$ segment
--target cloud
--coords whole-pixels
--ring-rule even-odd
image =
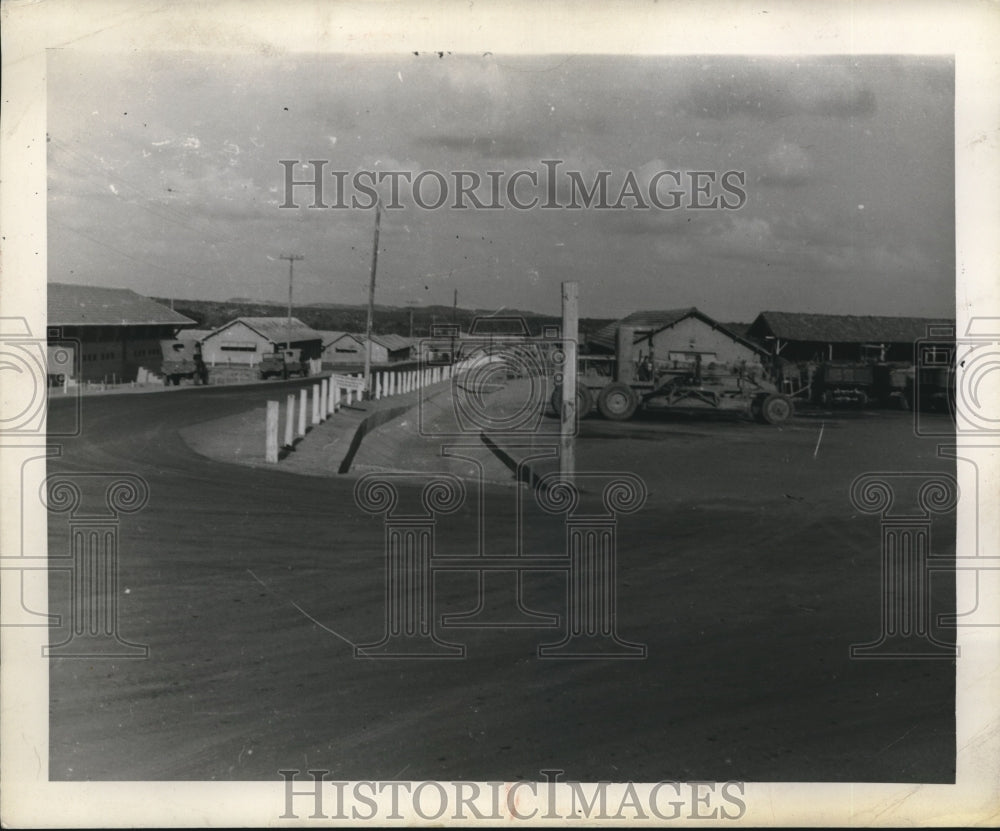
[[[419,146],[474,156],[478,158],[490,159],[532,158],[539,155],[535,144],[517,135],[507,135],[425,134],[414,139]]]
[[[851,66],[814,62],[797,62],[783,61],[748,64],[742,61],[723,60],[704,65],[700,75],[680,99],[681,108],[688,114],[715,119],[736,116],[747,116],[769,120],[801,115],[841,118],[869,116],[876,111],[876,99],[873,91]]]
[[[809,153],[799,145],[780,140],[771,150],[766,157],[764,165],[764,171],[758,181],[765,184],[789,186],[799,186],[810,180],[814,165]]]

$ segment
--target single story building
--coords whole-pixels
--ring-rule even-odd
[[[639,364],[645,363],[649,357],[658,369],[681,368],[700,362],[705,368],[713,364],[727,365],[743,363],[749,368],[762,366],[768,359],[768,353],[760,344],[736,334],[694,307],[680,309],[635,312],[598,330],[587,337],[585,342],[590,354],[615,354],[617,330],[622,326],[632,327],[635,350],[632,359]]]
[[[177,339],[185,342],[189,342],[193,344],[199,344],[214,331],[210,329],[192,329],[181,330],[177,335]]]
[[[843,361],[850,362],[913,362],[915,342],[949,325],[954,331],[955,320],[940,318],[838,315],[765,311],[759,314],[748,330],[748,336],[765,346],[769,353],[793,362]]]
[[[366,337],[361,334],[331,331],[323,333],[323,352],[322,359],[325,364],[337,365],[341,364],[348,365],[363,364],[366,358]],[[373,335],[371,339],[371,362],[375,365],[383,365],[411,360],[413,351],[410,339],[397,335]]]
[[[290,348],[299,349],[303,360],[320,358],[323,348],[323,336],[293,317],[290,324],[287,317],[241,317],[221,326],[202,339],[202,358],[208,366],[229,364],[253,366],[260,363],[263,355],[285,348],[290,343]]]
[[[159,340],[175,338],[180,329],[195,326],[195,321],[157,302],[128,289],[85,286],[54,282],[47,285],[48,345],[74,348],[74,365],[71,376],[76,380],[114,383],[135,381],[140,367],[157,373],[163,363]]]

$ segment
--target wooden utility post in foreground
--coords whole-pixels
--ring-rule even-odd
[[[574,282],[562,282],[562,341],[564,356],[562,390],[560,445],[560,472],[563,479],[572,479],[575,474],[575,437],[577,418],[577,350],[578,328],[578,284]]]

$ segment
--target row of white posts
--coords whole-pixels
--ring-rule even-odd
[[[297,399],[294,394],[288,394],[282,447],[291,448],[296,440],[304,437],[307,430],[307,410],[311,426],[318,425],[340,409],[343,395],[346,394],[345,404],[349,405],[354,401],[360,402],[362,397],[361,376],[342,376],[334,375],[312,385],[311,404],[309,390],[302,388]],[[467,360],[451,365],[398,372],[376,372],[371,379],[371,397],[377,399],[409,393],[450,379],[469,365]],[[267,404],[265,459],[268,463],[277,463],[279,451],[280,402],[270,400]]]
[[[296,440],[305,437],[307,430],[307,423],[312,426],[318,425],[340,409],[343,404],[349,405],[354,401],[360,401],[362,395],[360,376],[347,377],[334,375],[314,383],[310,389],[301,388],[297,397],[293,392],[287,396],[282,447],[292,448]],[[279,452],[279,436],[280,403],[276,401],[267,401],[265,440],[265,460],[269,463],[277,463]]]
[[[382,398],[409,393],[444,381],[448,381],[456,374],[465,368],[470,361],[466,360],[450,365],[398,372],[385,372],[375,373],[372,378],[372,397],[377,400]]]

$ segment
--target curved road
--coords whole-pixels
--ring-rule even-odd
[[[647,419],[625,425],[588,420],[580,442],[580,464],[596,470],[627,470],[642,476],[650,490],[647,507],[618,521],[618,634],[648,648],[645,660],[541,660],[536,645],[560,640],[565,629],[566,577],[558,572],[525,573],[522,600],[537,611],[562,616],[559,628],[440,627],[440,615],[472,610],[483,584],[474,572],[439,572],[435,585],[435,628],[442,639],[466,645],[466,657],[456,660],[355,659],[352,645],[379,640],[385,628],[385,524],[354,506],[354,476],[322,478],[214,462],[187,448],[178,430],[261,406],[280,384],[83,398],[82,435],[65,441],[52,473],[138,473],[150,486],[149,505],[120,521],[119,630],[123,638],[149,646],[147,659],[51,660],[51,779],[186,779],[277,780],[281,769],[324,769],[339,779],[538,780],[540,769],[559,768],[574,780],[953,781],[954,772],[954,662],[850,661],[848,645],[874,639],[879,629],[879,532],[877,519],[856,515],[845,496],[852,478],[864,470],[950,469],[909,432],[905,416],[885,413],[827,421],[818,459],[816,419],[797,419],[782,431],[745,423]],[[514,537],[516,488],[487,488],[483,532],[491,553],[511,553]],[[437,525],[439,553],[471,554],[479,531],[474,498]],[[565,534],[561,519],[530,513],[524,535],[534,552],[562,554]],[[502,571],[484,579],[494,611],[510,604],[514,578]],[[65,552],[69,542],[65,515],[50,516],[50,554]],[[934,547],[944,554],[954,545],[953,515],[934,525]],[[68,611],[66,579],[50,579],[51,611]],[[51,429],[72,417],[69,403],[55,399],[48,414]],[[934,583],[936,611],[946,611],[953,587],[946,578]]]

